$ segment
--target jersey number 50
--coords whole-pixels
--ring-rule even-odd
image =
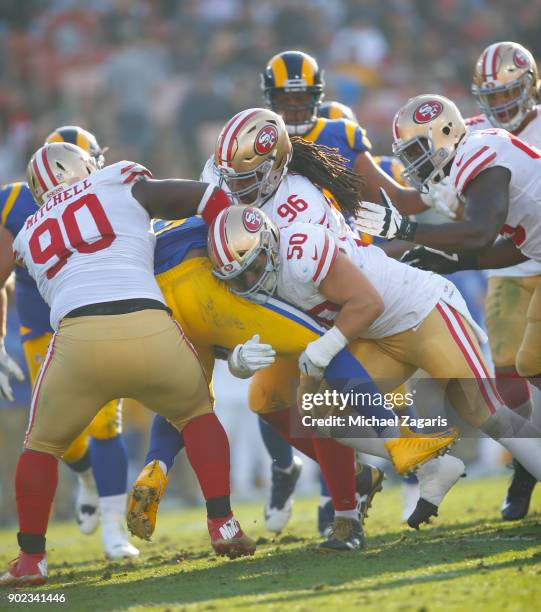
[[[86,194],[66,207],[60,219],[49,218],[39,225],[30,237],[29,244],[30,252],[34,262],[38,264],[44,264],[54,257],[59,260],[47,270],[46,275],[48,279],[52,279],[67,262],[68,258],[76,251],[80,253],[93,253],[109,247],[116,238],[114,231],[98,198],[93,194]],[[92,242],[87,242],[83,237],[76,218],[76,213],[84,207],[91,215],[100,237]],[[62,231],[61,224],[62,224],[70,246],[66,245]],[[42,243],[47,244],[43,248]]]

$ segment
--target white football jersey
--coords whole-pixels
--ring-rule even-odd
[[[517,265],[505,268],[487,271],[489,277],[495,276],[521,277],[541,275],[541,263],[534,260],[530,260]],[[536,106],[537,114],[517,136],[529,144],[541,149],[541,105]],[[466,125],[470,131],[489,129],[493,127],[485,115],[477,115],[466,119]]]
[[[72,310],[89,304],[137,298],[148,298],[165,302],[155,279],[153,267],[155,239],[149,214],[131,194],[133,183],[142,174],[150,174],[145,168],[132,162],[122,161],[104,168],[54,195],[33,215],[28,218],[12,245],[17,257],[23,261],[32,277],[36,280],[39,291],[51,308],[51,327],[56,330],[61,319]]]
[[[338,237],[353,236],[353,232],[346,222],[341,212],[336,209],[325,196],[323,192],[308,179],[301,175],[287,173],[275,193],[261,208],[281,230],[297,222],[321,225],[329,229]]]
[[[505,223],[500,232],[504,236],[511,238],[518,248],[528,257],[541,262],[541,151],[517,137],[504,130],[493,128],[484,130],[469,131],[457,147],[450,174],[450,180],[460,197],[470,182],[481,172],[486,169],[499,166],[509,169],[511,173],[509,189],[509,207]]]
[[[295,223],[280,231],[280,264],[277,288],[278,297],[302,309],[326,326],[332,325],[341,307],[326,300],[319,291],[319,285],[326,277],[339,252],[343,252],[356,263],[381,296],[385,306],[384,311],[373,323],[362,337],[374,339],[386,337],[418,326],[441,299],[450,304],[465,316],[478,333],[478,328],[473,322],[462,297],[452,282],[439,275],[413,268],[389,257],[378,247],[365,244],[351,236],[339,238],[321,225]],[[486,340],[480,332],[480,340]]]

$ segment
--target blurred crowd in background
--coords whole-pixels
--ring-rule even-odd
[[[100,142],[110,147],[110,160],[129,158],[148,164],[156,175],[197,176],[221,124],[239,109],[262,104],[258,77],[269,57],[288,48],[304,50],[314,55],[326,71],[327,99],[337,99],[354,108],[379,154],[390,151],[390,121],[396,109],[412,95],[431,92],[448,94],[467,113],[476,111],[469,90],[474,62],[484,47],[497,40],[516,40],[541,57],[539,30],[540,0],[92,0],[3,0],[0,4],[0,182],[22,177],[28,156],[50,130],[61,123],[78,123],[96,133]]]
[[[476,59],[487,45],[498,40],[513,40],[529,48],[537,58],[541,58],[539,27],[541,0],[92,0],[2,0],[0,7],[0,183],[23,179],[27,160],[51,130],[63,124],[78,124],[95,133],[101,145],[109,147],[107,162],[130,159],[146,164],[158,178],[169,176],[197,178],[223,123],[233,114],[246,107],[263,105],[259,76],[270,56],[287,49],[299,49],[314,55],[325,70],[327,100],[336,99],[354,108],[378,155],[390,153],[392,117],[399,106],[415,94],[434,92],[452,97],[467,116],[478,112],[469,88]],[[234,478],[239,494],[247,496],[269,476],[268,459],[262,450],[255,421],[243,405],[243,418],[231,417],[222,407],[229,403],[245,404],[245,395],[234,390],[230,378],[220,386],[228,391],[219,402],[232,441]],[[0,403],[0,443],[5,457],[19,450],[26,412]],[[134,470],[140,467],[146,440],[147,416],[132,419],[127,434]],[[0,524],[12,516],[11,461],[0,462]],[[466,282],[472,310],[481,313],[485,281],[475,273]],[[14,311],[10,313],[9,351],[23,361]],[[56,501],[60,515],[71,512],[70,487]],[[189,499],[197,496],[183,475],[176,490]],[[17,388],[17,406],[28,406],[29,388]],[[252,455],[248,462],[243,454],[247,447]],[[240,432],[239,423],[250,431]]]

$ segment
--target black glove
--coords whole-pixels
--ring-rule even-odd
[[[459,271],[469,269],[476,269],[476,255],[469,253],[449,253],[433,249],[423,246],[417,246],[403,254],[400,261],[413,267],[442,274],[450,274]]]

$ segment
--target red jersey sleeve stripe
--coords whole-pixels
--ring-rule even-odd
[[[330,248],[330,242],[326,234],[326,240],[324,248],[321,259],[318,265],[316,272],[313,277],[313,282],[319,284],[327,275],[339,252],[338,248],[334,243]]]
[[[457,187],[461,177],[466,168],[478,158],[482,154],[490,148],[485,145],[471,157],[462,166],[455,179],[455,187]]]
[[[463,182],[460,191],[461,194],[469,182],[486,166],[492,161],[494,160],[497,154],[494,152],[487,158],[481,161],[471,172]]]

